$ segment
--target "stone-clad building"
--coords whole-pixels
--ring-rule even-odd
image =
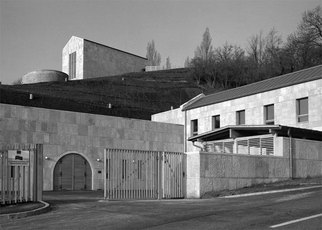
[[[145,68],[147,59],[143,57],[123,51],[101,44],[85,39],[74,36],[73,35],[62,50],[62,71],[68,74],[70,80],[76,80],[109,76],[122,74],[132,72],[142,72]]]
[[[153,115],[152,120],[184,125],[185,153],[187,153],[187,182],[188,196],[198,197],[207,191],[238,188],[257,183],[270,182],[295,177],[322,176],[322,65],[314,67],[295,72],[236,88],[209,95],[200,95],[184,104],[181,108]]]

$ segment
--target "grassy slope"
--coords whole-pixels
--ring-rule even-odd
[[[173,106],[175,108],[202,92],[194,83],[191,77],[189,70],[185,69],[172,70],[140,73],[132,73],[116,76],[83,80],[79,81],[59,82],[53,82],[13,86],[5,85],[0,86],[1,92],[0,102],[5,103],[64,110],[76,111],[132,118],[145,119],[149,120],[152,114],[168,110]],[[29,100],[29,92],[34,94],[34,100]],[[108,103],[112,103],[112,109],[108,109]]]

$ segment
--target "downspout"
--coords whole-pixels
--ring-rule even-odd
[[[202,147],[195,144],[196,141],[193,141],[192,143],[194,147],[196,147],[200,149],[200,151],[203,151],[204,149]]]
[[[289,141],[289,175],[290,179],[293,179],[293,160],[292,147],[292,143],[291,130],[289,127],[288,131]]]
[[[188,142],[187,137],[187,112],[185,109],[184,114],[184,153],[188,152],[187,151],[187,140]]]

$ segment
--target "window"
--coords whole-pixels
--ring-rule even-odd
[[[274,105],[272,104],[270,105],[268,105],[264,106],[264,123],[267,125],[274,125]]]
[[[198,121],[196,118],[195,120],[191,120],[191,136],[195,136],[198,135]]]
[[[237,111],[236,114],[236,124],[239,125],[244,125],[245,123],[245,110],[240,110],[242,111]]]
[[[215,115],[217,116],[213,116],[212,119],[212,128],[213,130],[216,129],[220,128],[220,115]]]
[[[296,103],[297,109],[296,107],[297,115],[297,121],[300,122],[307,122],[308,120],[308,99],[307,97],[305,98],[297,99]]]
[[[76,78],[76,52],[72,52],[74,53],[69,54],[69,78],[72,79]]]

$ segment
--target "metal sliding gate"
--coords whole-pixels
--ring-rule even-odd
[[[174,198],[183,198],[183,153],[173,152],[146,151],[138,150],[110,149],[106,149],[104,153],[104,170],[105,174],[104,181],[104,195],[105,199],[113,200],[120,199],[151,199]]]

